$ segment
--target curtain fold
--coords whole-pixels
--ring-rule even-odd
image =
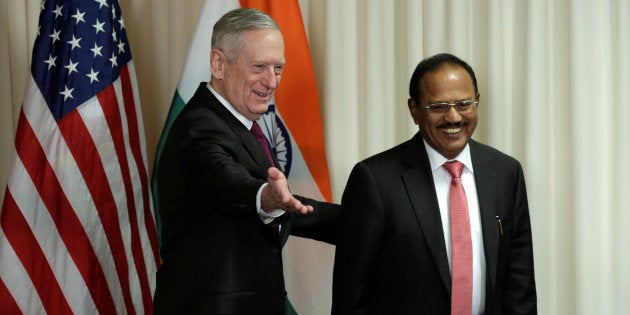
[[[451,52],[468,61],[477,73],[481,96],[479,125],[474,137],[519,159],[523,165],[528,187],[533,229],[540,314],[630,314],[630,272],[625,266],[630,265],[630,183],[630,108],[626,101],[630,78],[630,36],[630,2],[623,0],[479,0],[412,0],[390,1],[362,0],[300,0],[321,100],[326,148],[334,201],[339,202],[350,170],[357,161],[409,139],[417,130],[407,110],[408,82],[413,69],[421,59],[438,52]],[[120,0],[136,67],[151,170],[156,145],[180,74],[203,1]],[[14,134],[30,66],[32,46],[37,29],[40,0],[8,0],[0,3],[0,198],[3,194],[14,149]]]

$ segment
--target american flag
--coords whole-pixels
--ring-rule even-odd
[[[150,201],[143,125],[134,67],[119,4],[114,0],[43,0],[41,6],[38,34],[34,46],[29,77],[16,132],[14,160],[0,214],[0,313],[5,314],[123,314],[151,314],[155,274],[159,260],[154,219]]]

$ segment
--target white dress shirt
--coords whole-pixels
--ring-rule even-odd
[[[220,95],[211,87],[210,82],[206,86],[210,91],[229,112],[237,119],[250,131],[254,122],[248,120],[245,116],[240,113],[224,98]],[[265,224],[271,223],[273,219],[280,216],[286,212],[281,209],[277,209],[270,212],[266,212],[262,209],[261,204],[261,197],[263,188],[268,184],[264,183],[259,189],[256,196],[256,203],[257,211],[259,215]]]
[[[473,250],[473,293],[472,314],[483,314],[485,310],[486,269],[480,213],[473,167],[471,159],[469,145],[466,145],[460,154],[454,159],[464,164],[464,168],[461,175],[461,179],[466,195],[468,207],[471,231],[471,235]],[[451,258],[452,254],[449,209],[449,191],[451,180],[451,176],[443,166],[444,162],[451,161],[447,159],[430,146],[425,140],[424,143],[429,158],[439,205],[443,231],[445,242],[449,267],[451,270]]]

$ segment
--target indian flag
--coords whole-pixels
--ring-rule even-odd
[[[284,37],[287,66],[283,72],[282,82],[267,113],[258,121],[270,142],[274,147],[287,177],[293,193],[321,200],[331,201],[331,191],[323,137],[322,122],[314,73],[298,1],[248,0],[207,0],[202,10],[183,71],[171,105],[157,150],[155,165],[158,165],[163,146],[172,124],[187,102],[192,97],[199,82],[210,80],[209,56],[211,35],[213,25],[224,13],[239,7],[252,7],[267,13],[279,24]],[[290,237],[283,251],[286,286],[291,304],[287,306],[287,314],[330,314],[334,246],[302,238]],[[158,227],[159,223],[157,197],[157,174],[154,170],[152,181],[153,196]]]

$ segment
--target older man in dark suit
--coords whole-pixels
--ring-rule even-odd
[[[470,139],[477,125],[479,96],[475,74],[467,63],[450,54],[440,54],[421,61],[411,78],[408,108],[420,131],[408,141],[358,163],[353,169],[342,198],[341,230],[336,251],[333,285],[333,314],[533,314],[537,313],[531,229],[524,177],[518,161],[492,148]]]
[[[289,192],[286,179],[277,167],[278,161],[263,138],[257,137],[256,120],[265,112],[281,77],[285,61],[283,37],[276,23],[268,15],[253,9],[237,9],[226,14],[214,25],[210,58],[212,77],[210,83],[201,83],[196,92],[172,126],[158,166],[159,207],[163,223],[161,255],[164,261],[158,272],[155,299],[155,313],[163,314],[284,314],[286,295],[284,285],[281,249],[289,233],[332,243],[336,240],[338,206],[295,196]]]

